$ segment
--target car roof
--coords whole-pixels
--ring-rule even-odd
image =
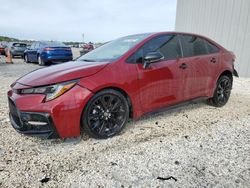
[[[167,34],[178,35],[188,35],[196,37],[199,37],[206,40],[220,48],[226,50],[225,48],[213,40],[203,35],[202,35],[195,33],[183,32],[171,31],[168,31],[164,32],[156,32],[151,34],[150,37],[151,38],[155,37],[155,36]]]

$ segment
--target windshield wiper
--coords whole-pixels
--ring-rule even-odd
[[[95,60],[87,59],[81,59],[81,61],[91,62],[95,62]]]

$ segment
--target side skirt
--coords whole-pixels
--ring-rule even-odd
[[[157,109],[150,112],[147,112],[142,115],[142,116],[146,116],[155,115],[159,113],[166,112],[172,110],[181,108],[188,105],[189,104],[193,104],[201,102],[206,100],[210,97],[200,97],[192,99],[191,99],[187,101],[182,102],[168,106]]]

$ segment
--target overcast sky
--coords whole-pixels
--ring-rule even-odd
[[[94,42],[104,42],[122,36],[137,33],[174,30],[176,10],[176,0],[0,0],[0,35],[15,37],[21,39],[49,40],[72,41],[82,41],[82,33],[84,33],[85,42],[93,41]]]

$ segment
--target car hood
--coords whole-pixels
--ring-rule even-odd
[[[109,62],[92,62],[76,61],[72,61],[70,62],[64,63],[43,68],[36,70],[25,75],[17,80],[16,82],[23,85],[30,86],[40,86],[53,84],[66,81],[72,80],[89,76],[95,74],[104,68],[108,63]]]

